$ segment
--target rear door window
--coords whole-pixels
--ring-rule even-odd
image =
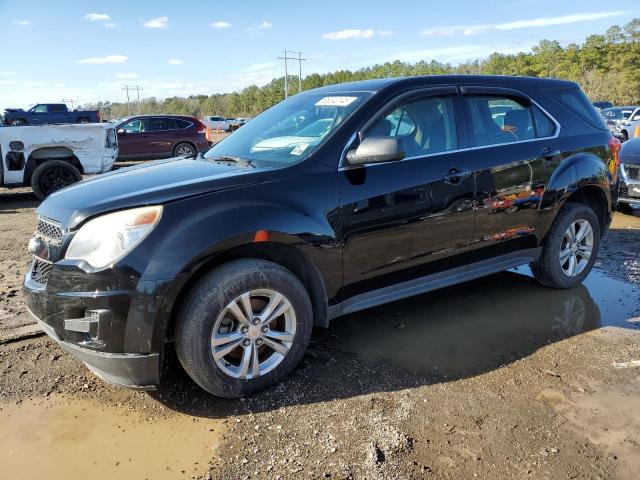
[[[169,129],[168,119],[158,118],[150,118],[152,119],[147,119],[143,121],[144,131],[151,132],[155,132],[164,131]]]
[[[502,144],[535,139],[536,135],[532,110],[513,99],[497,96],[472,95],[465,97],[467,102],[471,119],[471,133],[472,141],[475,146],[482,146]]]

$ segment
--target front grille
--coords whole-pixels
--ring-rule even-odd
[[[63,235],[63,229],[58,225],[50,221],[43,218],[39,218],[36,233],[38,235],[57,244],[61,242]]]
[[[34,258],[31,269],[31,276],[34,281],[41,284],[46,284],[53,264],[42,260],[37,258]]]
[[[628,192],[628,188],[626,187],[620,187],[619,192],[619,197],[622,198],[629,198]]]
[[[638,180],[640,180],[640,165],[630,165],[626,164],[624,165],[625,171],[629,179]]]

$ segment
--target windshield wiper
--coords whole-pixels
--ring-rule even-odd
[[[227,155],[222,156],[210,158],[208,160],[219,162],[231,162],[236,163],[240,165],[245,168],[251,167],[255,169],[255,165],[249,160],[237,156]]]

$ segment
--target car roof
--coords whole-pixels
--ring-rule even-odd
[[[376,92],[393,85],[399,87],[405,86],[409,87],[454,84],[489,84],[515,88],[534,85],[550,88],[577,88],[577,83],[565,80],[518,76],[484,75],[429,75],[425,76],[390,78],[358,81],[325,86],[305,92],[322,93],[361,92]]]

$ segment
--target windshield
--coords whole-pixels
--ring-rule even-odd
[[[205,158],[211,159],[228,156],[234,156],[253,161],[265,161],[283,163],[294,163],[307,156],[317,149],[329,135],[355,111],[372,94],[360,92],[352,92],[336,94],[299,94],[280,103],[253,119],[224,140],[213,147],[205,154]]]

